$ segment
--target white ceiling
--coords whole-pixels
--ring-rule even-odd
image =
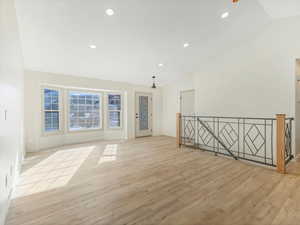
[[[296,16],[300,15],[300,0],[258,0],[261,4],[267,13],[273,18],[282,18],[287,17]]]
[[[19,19],[26,69],[98,78],[103,79],[150,85],[152,75],[157,74],[159,83],[163,84],[178,80],[189,73],[198,71],[205,60],[211,59],[237,46],[241,43],[250,39],[268,23],[270,18],[263,10],[271,11],[269,5],[273,2],[280,1],[284,2],[288,0],[258,0],[264,5],[263,9],[257,0],[241,0],[238,5],[233,5],[230,0],[100,0],[17,0],[17,11]],[[113,8],[116,15],[109,17],[104,13],[107,8]],[[222,13],[227,11],[231,14],[224,21],[220,17]],[[190,42],[190,48],[182,48],[185,42]],[[97,45],[96,49],[89,49],[90,44]],[[163,63],[165,67],[159,68],[158,63]]]

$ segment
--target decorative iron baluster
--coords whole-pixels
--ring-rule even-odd
[[[200,116],[187,116],[183,115],[181,120],[182,124],[181,128],[182,130],[182,143],[185,145],[201,149],[201,150],[214,152],[214,154],[219,154],[233,156],[237,158],[267,165],[275,166],[274,157],[274,128],[275,130],[274,123],[275,119],[271,118],[258,118],[236,117],[222,117]],[[291,137],[292,128],[291,130],[292,120],[287,120],[286,134],[286,158],[288,161],[292,158]]]
[[[198,118],[197,119],[200,123],[213,137],[214,138],[215,138],[218,143],[219,141],[220,146],[221,144],[222,146],[233,158],[237,160],[237,158],[227,147],[211,130],[207,125],[206,127],[206,124]]]

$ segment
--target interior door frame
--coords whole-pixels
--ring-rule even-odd
[[[180,113],[182,113],[183,112],[182,107],[182,94],[188,92],[194,92],[194,98],[196,93],[195,90],[196,89],[187,89],[189,90],[184,90],[180,91]],[[196,108],[195,103],[194,101],[193,105],[194,103],[194,109],[195,111],[195,106]]]
[[[145,137],[154,135],[153,134],[153,100],[152,102],[153,96],[151,92],[135,92],[135,108],[134,112],[135,130],[135,136],[136,138],[141,137]],[[138,104],[139,104],[137,96],[140,96],[138,95],[142,95],[149,96],[150,98],[150,108],[148,112],[149,114],[148,118],[149,120],[149,126],[150,132],[148,134],[142,135],[138,135],[138,125],[136,116],[138,112],[137,111]]]

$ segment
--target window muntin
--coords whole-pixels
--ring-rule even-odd
[[[121,95],[119,94],[108,94],[108,124],[109,128],[120,128],[121,126]]]
[[[59,96],[59,92],[60,91],[49,88],[44,88],[43,91],[43,95],[44,99],[43,103],[44,103],[43,107],[44,119],[44,131],[47,132],[55,132],[60,130],[60,117]]]
[[[69,113],[68,117],[69,121],[69,131],[75,131],[95,129],[100,129],[102,125],[101,122],[101,94],[97,93],[90,93],[75,91],[69,91]]]

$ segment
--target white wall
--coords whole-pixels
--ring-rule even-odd
[[[9,196],[14,185],[14,180],[18,173],[18,169],[23,155],[23,113],[22,109],[23,105],[23,62],[19,38],[18,27],[15,13],[14,0],[0,0],[0,81],[0,225],[4,224],[5,217],[9,203]],[[8,180],[8,186],[5,185],[6,175]],[[7,115],[5,120],[5,111],[7,111]]]
[[[25,134],[26,138],[26,151],[36,151],[43,149],[54,147],[66,144],[78,143],[95,140],[101,140],[127,138],[131,139],[135,137],[135,92],[147,92],[153,94],[153,135],[161,135],[161,129],[161,90],[143,86],[139,86],[126,83],[109,81],[97,79],[82,78],[78,77],[64,75],[30,71],[25,71],[25,126],[26,130]],[[101,89],[116,91],[121,91],[124,97],[124,125],[122,130],[108,130],[105,125],[103,130],[86,132],[68,133],[65,128],[65,133],[61,135],[44,136],[42,133],[42,124],[41,111],[42,107],[41,102],[41,86],[42,84],[57,85],[76,88]]]
[[[164,135],[176,137],[176,113],[180,112],[180,92],[186,90],[190,90],[194,88],[193,77],[192,75],[187,75],[187,77],[176,83],[164,86],[162,89],[163,103],[162,125],[163,126],[162,131]]]
[[[196,108],[199,113],[205,115],[241,116],[258,117],[275,117],[276,114],[283,113],[290,117],[295,117],[295,66],[296,58],[300,58],[300,30],[295,28],[300,26],[300,17],[276,20],[267,27],[264,31],[251,41],[245,44],[241,47],[227,54],[220,57],[205,67],[204,70],[196,74],[195,78],[196,92]],[[295,146],[295,129],[293,129],[293,146]],[[300,149],[293,149],[298,154]]]
[[[285,19],[275,20],[266,27],[263,32],[259,33],[249,41],[229,52],[220,55],[214,59],[206,62],[201,61],[202,69],[194,74],[194,87],[196,91],[196,112],[202,115],[229,116],[270,117],[275,117],[275,114],[284,113],[288,116],[295,117],[295,66],[296,58],[300,58],[300,30],[295,28],[300,27],[300,17],[294,17]],[[179,110],[178,101],[178,92],[182,87],[182,83],[170,86],[163,87],[163,113],[163,134],[175,136],[175,113]]]
[[[278,113],[284,113],[290,116],[295,116],[295,109],[294,105],[295,93],[295,61],[300,55],[300,30],[295,28],[300,26],[300,17],[286,19],[276,20],[266,28],[264,32],[260,34],[251,41],[247,43],[235,50],[219,57],[210,63],[200,72],[195,75],[195,82],[197,93],[197,109],[200,114],[231,116],[256,116],[273,117]]]

